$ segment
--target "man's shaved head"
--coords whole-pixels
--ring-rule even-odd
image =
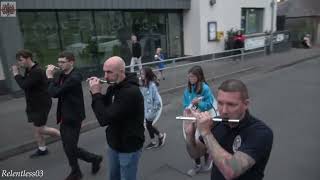
[[[119,82],[123,80],[125,77],[125,64],[124,60],[120,57],[116,56],[113,56],[106,60],[104,64],[103,69],[105,73],[105,78],[109,81]]]
[[[125,64],[124,60],[120,57],[116,56],[112,56],[114,57],[111,57],[105,61],[104,66],[110,66],[117,69],[114,70],[119,70],[120,72],[120,70],[124,71],[125,69]]]

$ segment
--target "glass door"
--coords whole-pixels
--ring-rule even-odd
[[[182,46],[181,48],[182,40],[182,28],[181,17],[180,19],[181,14],[179,13],[168,13],[168,49],[167,56],[170,57],[178,57],[182,56]]]

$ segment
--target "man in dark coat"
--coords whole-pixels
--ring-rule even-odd
[[[45,145],[45,140],[44,135],[49,135],[55,137],[60,137],[60,133],[57,129],[48,127],[47,128],[46,124],[51,107],[52,102],[47,90],[48,90],[47,78],[44,71],[37,62],[33,61],[32,52],[28,50],[23,49],[16,52],[16,58],[18,62],[18,66],[16,65],[12,66],[12,71],[15,79],[18,85],[24,90],[26,101],[26,110],[28,121],[33,123],[34,127],[34,134],[38,145],[38,149],[35,153],[31,154],[30,158],[35,158],[41,156],[47,155],[48,151]],[[25,69],[25,73],[23,77],[19,72],[19,67]]]
[[[55,66],[53,65],[48,65],[46,73],[49,80],[49,94],[54,98],[58,98],[57,117],[57,122],[60,123],[60,129],[63,146],[65,152],[72,170],[66,180],[74,180],[81,179],[83,175],[82,174],[78,162],[78,158],[87,162],[92,163],[92,174],[96,174],[100,168],[100,165],[102,160],[102,156],[91,153],[83,149],[78,147],[78,143],[82,121],[85,119],[85,111],[83,94],[82,85],[82,76],[80,72],[74,67],[75,59],[73,54],[69,52],[63,52],[59,54],[58,62],[59,68],[63,71],[57,75],[57,79],[55,81],[53,77]]]
[[[125,63],[120,57],[114,56],[105,61],[103,68],[105,74],[105,78],[111,85],[109,86],[105,95],[101,94],[101,87],[98,77],[91,77],[89,83],[92,96],[92,107],[100,126],[107,126],[106,131],[106,136],[109,147],[107,154],[109,158],[109,180],[136,180],[139,161],[142,152],[142,148],[144,141],[144,101],[143,96],[140,91],[137,75],[134,73],[125,73]]]

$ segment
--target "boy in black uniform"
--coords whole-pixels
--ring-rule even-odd
[[[49,94],[54,98],[58,98],[57,117],[57,122],[60,123],[61,139],[62,139],[63,147],[68,159],[70,165],[72,169],[71,173],[65,180],[76,180],[82,178],[82,174],[78,164],[78,158],[88,162],[92,163],[92,174],[96,174],[100,168],[100,164],[102,160],[102,156],[96,155],[78,147],[78,143],[82,121],[85,119],[85,114],[84,101],[82,87],[82,76],[80,72],[73,67],[75,60],[74,55],[69,52],[63,52],[59,54],[58,64],[62,71],[62,73],[58,75],[58,79],[56,81],[53,79],[54,69],[57,68],[53,65],[48,65],[46,73],[49,80]]]
[[[39,147],[35,153],[31,154],[30,158],[35,158],[41,156],[47,155],[48,151],[45,145],[45,140],[44,135],[49,135],[55,137],[60,137],[60,133],[57,129],[48,127],[47,128],[46,124],[51,107],[52,102],[50,97],[48,93],[48,85],[47,78],[43,69],[41,69],[39,64],[33,60],[32,52],[28,50],[23,49],[16,52],[16,58],[18,62],[19,67],[24,68],[26,73],[22,76],[19,72],[18,66],[12,66],[12,71],[15,79],[18,85],[23,89],[25,93],[26,103],[26,111],[28,119],[28,122],[33,122],[35,138]]]
[[[218,103],[218,108],[221,118],[230,119],[240,119],[240,123],[214,123],[208,112],[200,113],[193,110],[192,115],[196,117],[196,124],[203,138],[204,145],[194,144],[194,133],[195,131],[193,123],[184,123],[187,134],[188,149],[195,156],[204,153],[204,147],[208,148],[213,160],[213,166],[211,174],[211,179],[214,180],[235,179],[240,180],[259,180],[263,179],[265,166],[267,164],[272,147],[273,139],[273,132],[266,124],[252,116],[251,115],[248,110],[249,98],[247,89],[244,83],[239,80],[235,80],[231,79],[226,81],[219,87],[217,99]]]

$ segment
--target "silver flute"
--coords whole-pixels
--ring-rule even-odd
[[[239,123],[240,120],[238,119],[230,119],[217,117],[213,117],[212,120],[218,122],[226,122]],[[195,119],[197,118],[193,117],[177,116],[176,119],[179,120],[195,121],[197,120]]]
[[[54,66],[54,70],[60,70],[62,69],[56,66]],[[47,66],[44,67],[47,68],[48,68],[48,64]]]
[[[116,82],[106,81],[108,80],[99,79],[99,82],[102,84],[106,83],[111,85],[112,84],[116,84]],[[87,81],[90,81],[92,79],[88,78]]]
[[[112,85],[112,84],[116,84],[116,82],[109,81],[101,79],[99,79],[99,81],[101,84],[106,83]]]

